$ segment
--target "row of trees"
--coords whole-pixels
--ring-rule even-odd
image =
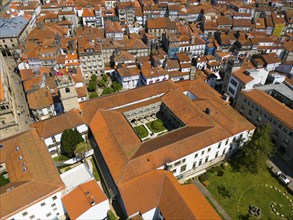
[[[73,158],[75,156],[81,158],[83,161],[85,158],[85,154],[90,148],[87,143],[85,143],[83,138],[80,132],[76,129],[69,129],[64,131],[61,137],[61,154],[69,158]]]
[[[91,77],[91,79],[87,88],[89,92],[92,92],[89,96],[90,99],[97,97],[99,97],[99,94],[96,92],[97,86],[104,88],[102,93],[101,96],[111,94],[119,91],[123,88],[122,87],[118,82],[113,82],[111,86],[109,87],[105,86],[109,84],[110,77],[106,74],[103,75],[101,79],[97,81],[97,77],[94,73]]]

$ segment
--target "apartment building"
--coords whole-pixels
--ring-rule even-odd
[[[20,16],[19,17],[7,18],[0,18],[0,29],[1,27],[0,36],[0,49],[4,57],[5,56],[10,56],[14,54],[14,50],[19,49],[19,47],[20,43],[24,41],[28,35],[29,28],[30,28],[28,20]]]
[[[247,91],[242,91],[240,94],[235,108],[245,117],[256,126],[260,126],[266,124],[271,124],[271,137],[275,145],[277,151],[289,164],[293,164],[293,151],[292,147],[293,143],[293,110],[289,106],[285,105],[280,101],[263,91],[256,89],[251,90]],[[293,100],[291,95],[291,102]],[[289,89],[290,93],[293,92]]]
[[[62,194],[64,189],[64,185],[54,164],[43,142],[38,135],[36,129],[32,129],[32,130],[24,132],[1,141],[0,150],[1,154],[0,163],[2,168],[4,167],[10,182],[3,186],[1,186],[1,195],[0,200],[1,204],[6,204],[0,206],[0,217],[4,219],[54,219],[65,218],[65,212],[61,200]],[[16,199],[20,196],[21,194],[21,199]]]
[[[80,60],[83,75],[85,80],[89,80],[90,79],[92,74],[97,74],[95,75],[99,76],[104,73],[104,63],[102,50],[101,43],[97,40],[92,39],[92,41],[90,36],[84,36],[78,39],[78,52]]]

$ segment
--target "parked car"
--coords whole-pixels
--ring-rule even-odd
[[[285,174],[281,172],[277,172],[277,174],[279,178],[279,180],[283,183],[287,185],[288,184],[291,182],[286,176]]]

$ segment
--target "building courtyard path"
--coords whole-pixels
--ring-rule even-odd
[[[232,218],[228,215],[224,209],[216,200],[212,195],[199,180],[198,180],[193,181],[193,182],[202,194],[209,199],[209,200],[212,204],[222,216],[225,220],[232,220]]]

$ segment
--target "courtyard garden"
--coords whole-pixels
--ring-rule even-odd
[[[293,197],[281,183],[273,176],[269,170],[265,169],[261,170],[256,174],[245,172],[235,171],[231,166],[227,165],[228,166],[215,167],[199,177],[200,181],[205,185],[210,192],[231,217],[233,219],[293,219]]]
[[[142,139],[148,136],[149,133],[148,132],[144,125],[139,125],[141,126],[134,127],[134,129],[140,138]]]
[[[160,119],[157,119],[157,120],[150,122],[149,121],[146,125],[149,129],[150,130],[154,133],[157,133],[167,130],[163,123]]]

